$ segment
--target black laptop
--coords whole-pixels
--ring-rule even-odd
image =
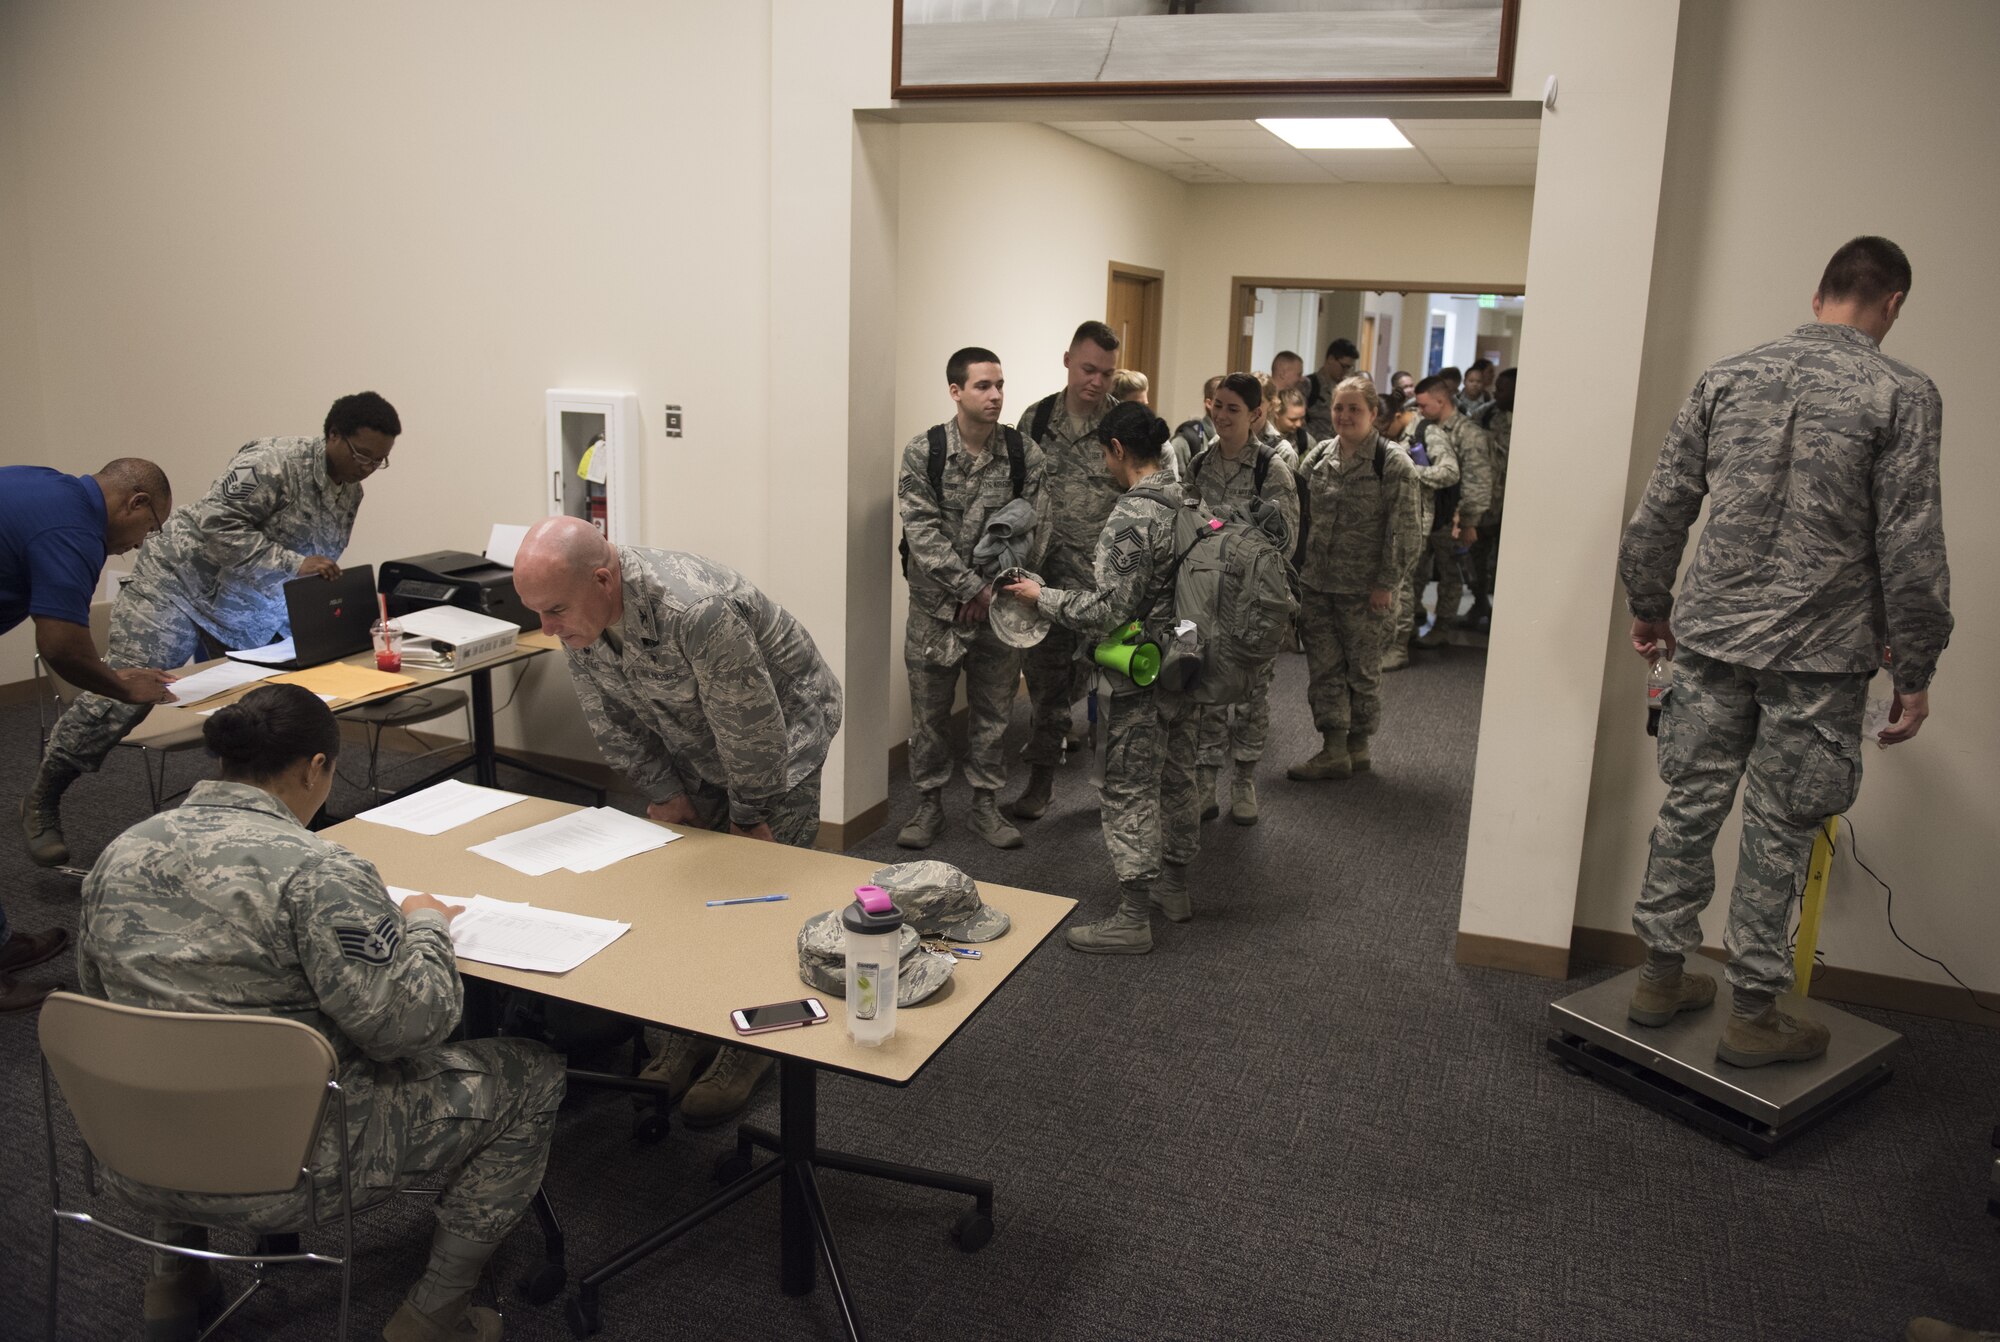
[[[339,578],[303,577],[286,582],[284,591],[292,637],[262,648],[230,651],[230,658],[285,670],[299,670],[328,663],[371,648],[370,626],[379,614],[373,567],[365,564],[343,569]]]

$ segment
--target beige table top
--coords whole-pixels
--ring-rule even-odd
[[[341,701],[334,709],[336,714],[362,704],[515,663],[562,648],[558,639],[536,632],[522,632],[513,650],[463,668],[420,667],[406,663],[401,673],[416,681],[415,685]],[[134,744],[144,744],[191,730],[198,732],[203,720],[201,714],[235,701],[263,682],[254,682],[190,705],[162,705],[154,708],[126,740]],[[338,660],[348,665],[374,669],[373,651],[365,651]],[[223,663],[226,659],[212,659],[174,670],[176,675],[185,675]],[[273,676],[288,673],[274,670]]]
[[[1013,919],[1008,934],[980,946],[981,960],[959,960],[950,986],[917,1006],[898,1009],[896,1037],[871,1049],[848,1039],[844,999],[805,985],[798,972],[795,936],[808,917],[844,905],[880,866],[876,862],[701,831],[595,873],[528,877],[467,848],[580,808],[532,797],[442,835],[425,836],[353,819],[323,833],[374,863],[387,883],[463,899],[476,894],[627,922],[632,930],[576,970],[557,976],[460,961],[461,973],[897,1084],[908,1082],[1075,907],[1072,899],[980,882],[981,898]],[[810,996],[821,999],[831,1019],[820,1025],[740,1038],[729,1022],[729,1011]],[[786,892],[785,901],[707,909],[705,900]]]

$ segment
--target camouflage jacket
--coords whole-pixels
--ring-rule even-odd
[[[998,425],[986,450],[976,455],[966,449],[955,418],[946,424],[946,451],[941,498],[933,493],[928,471],[929,435],[919,434],[904,448],[898,486],[898,505],[909,554],[907,578],[910,590],[907,640],[937,665],[954,664],[965,648],[953,625],[959,604],[976,596],[988,581],[973,568],[972,555],[990,517],[1014,499],[1007,446]],[[1035,570],[1047,548],[1051,529],[1045,463],[1041,450],[1022,435],[1025,470],[1021,498],[1036,510],[1038,525],[1026,567]]]
[[[1503,514],[1505,488],[1511,442],[1512,410],[1500,409],[1494,404],[1481,422],[1489,440],[1489,460],[1491,471],[1491,498],[1484,521],[1489,524],[1497,523]]]
[[[1941,399],[1935,385],[1920,371],[1886,357],[1868,334],[1849,326],[1809,323],[1783,338],[1714,364],[1703,373],[1674,422],[1621,546],[1620,571],[1633,615],[1650,621],[1671,618],[1676,639],[1705,656],[1741,666],[1813,672],[1873,672],[1886,646],[1892,649],[1894,686],[1905,693],[1927,688],[1953,627],[1940,494]],[[1710,510],[1677,603],[1671,593],[1683,550],[1705,496]]]
[[[1420,543],[1417,469],[1404,450],[1371,432],[1368,442],[1352,457],[1342,458],[1338,438],[1316,445],[1301,465],[1301,477],[1310,495],[1310,518],[1299,582],[1307,588],[1331,594],[1360,595],[1379,589],[1395,590],[1414,564]],[[1378,447],[1382,449],[1383,472],[1378,480],[1374,467]]]
[[[327,472],[325,439],[291,437],[256,440],[237,450],[226,471],[200,500],[174,509],[160,533],[145,541],[135,564],[133,583],[172,602],[230,648],[256,647],[289,631],[283,589],[309,555],[337,560],[346,547],[363,494],[360,484],[337,485]]]
[[[1443,454],[1455,459],[1461,493],[1457,512],[1464,523],[1475,526],[1483,523],[1492,505],[1491,446],[1487,433],[1472,419],[1462,414],[1454,414],[1449,420],[1431,423],[1425,434],[1425,449],[1435,466]],[[1449,525],[1450,518],[1435,518],[1435,525]]]
[[[1261,445],[1272,446],[1273,455],[1259,496],[1276,509],[1285,524],[1287,538],[1280,548],[1289,555],[1300,524],[1296,478],[1278,445],[1251,442],[1237,462],[1228,459],[1217,442],[1195,458],[1186,488],[1189,496],[1212,509],[1247,502],[1252,496],[1255,479],[1256,448]]]
[[[655,802],[666,802],[707,782],[728,792],[732,823],[747,829],[766,820],[771,805],[821,767],[842,718],[842,689],[802,624],[735,570],[688,553],[621,546],[624,607],[620,650],[604,639],[566,654],[585,717],[607,761]]]
[[[1082,633],[1091,645],[1135,620],[1157,627],[1172,618],[1174,591],[1174,506],[1129,492],[1120,495],[1094,546],[1093,586],[1063,590],[1044,587],[1037,606],[1051,621]],[[1177,497],[1177,490],[1164,468],[1141,482],[1140,489],[1155,489],[1169,497]],[[1114,694],[1146,692],[1126,679],[1114,676]]]
[[[303,828],[281,800],[250,784],[206,780],[195,783],[183,804],[130,827],[104,850],[84,883],[77,959],[80,987],[88,996],[157,1010],[267,1014],[304,1022],[326,1037],[344,1063],[397,1060],[443,1043],[458,1024],[462,1006],[460,981],[445,919],[431,909],[403,917],[371,863]]]
[[[1120,494],[1103,464],[1102,451],[1094,433],[1114,403],[1107,395],[1091,418],[1081,422],[1069,418],[1064,391],[1057,391],[1047,433],[1037,442],[1045,458],[1051,533],[1043,563],[1043,574],[1052,582],[1076,585],[1088,582],[1096,539]],[[1036,406],[1031,404],[1018,425],[1024,437],[1034,441],[1031,431]]]

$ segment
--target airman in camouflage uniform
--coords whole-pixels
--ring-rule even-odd
[[[1101,796],[1102,829],[1122,894],[1118,910],[1109,920],[1069,930],[1067,940],[1073,948],[1094,953],[1145,953],[1151,949],[1150,914],[1155,905],[1177,922],[1191,917],[1185,872],[1199,848],[1199,802],[1194,788],[1197,718],[1192,708],[1166,700],[1115,671],[1099,670],[1099,706],[1106,739]],[[1168,435],[1167,425],[1141,406],[1118,407],[1099,432],[1118,435],[1122,453],[1126,434],[1145,443],[1120,459],[1120,485],[1128,485],[1103,526],[1094,554],[1092,586],[1065,590],[1020,583],[1007,588],[1010,599],[1032,599],[1051,622],[1075,631],[1089,647],[1135,620],[1162,628],[1173,612],[1174,515],[1179,497],[1160,456]]]
[[[539,1043],[508,1038],[446,1043],[460,1022],[462,988],[445,916],[432,908],[400,913],[372,864],[307,830],[279,797],[247,782],[198,781],[180,807],[140,822],[108,846],[84,883],[78,968],[84,994],[159,1011],[263,1013],[308,1024],[326,1038],[338,1056],[345,1107],[350,1185],[357,1207],[378,1203],[403,1188],[443,1179],[432,1270],[446,1251],[482,1263],[520,1218],[540,1187],[565,1082],[563,1060]],[[295,1231],[307,1222],[312,1203],[306,1190],[258,1195],[199,1195],[147,1187],[100,1166],[100,1176],[131,1203],[166,1221],[160,1237],[185,1243],[186,1222],[220,1221],[262,1232]],[[338,1129],[329,1121],[318,1136],[315,1196],[322,1215],[338,1207]],[[403,1337],[409,1301],[386,1335]]]
[[[974,796],[970,825],[987,842],[1002,849],[1022,846],[1020,832],[999,815],[995,794],[1007,777],[1001,746],[1020,673],[1021,654],[997,636],[986,619],[994,572],[982,572],[973,555],[989,520],[1015,501],[1012,458],[1017,447],[1023,460],[1019,499],[1034,510],[1038,523],[1022,567],[1036,569],[1048,544],[1050,528],[1045,465],[1040,448],[998,423],[1002,402],[1001,366],[988,350],[973,348],[955,353],[948,370],[959,378],[948,383],[960,410],[944,425],[945,455],[940,489],[932,489],[929,432],[916,435],[904,448],[898,491],[910,590],[904,657],[911,695],[910,773],[921,799],[918,810],[896,838],[899,846],[926,849],[944,826],[943,790],[950,777],[950,750],[945,736],[958,680],[964,675],[968,707],[967,751],[964,772]],[[976,451],[966,439],[968,430],[985,434]]]
[[[371,392],[338,400],[328,415],[325,436],[262,439],[242,446],[202,500],[174,509],[161,532],[142,546],[131,579],[119,592],[111,614],[107,662],[110,666],[175,668],[223,649],[252,648],[289,634],[283,586],[294,578],[314,573],[335,576],[363,496],[360,481],[384,466],[401,427],[392,407]],[[31,856],[40,865],[59,865],[69,858],[59,825],[59,798],[80,773],[94,771],[150,709],[85,692],[59,718],[22,816]]]
[[[580,518],[549,518],[532,527],[517,556],[515,583],[523,602],[541,615],[543,631],[561,639],[584,716],[606,760],[649,799],[648,816],[665,824],[695,825],[809,849],[817,838],[822,766],[842,719],[842,689],[802,624],[739,573],[710,559],[686,553],[611,544]],[[682,1118],[692,1127],[714,1126],[741,1110],[770,1066],[768,1057],[674,1033],[646,1072],[679,1093]]]
[[[1420,540],[1417,469],[1401,449],[1384,441],[1371,426],[1380,400],[1372,385],[1352,378],[1335,391],[1333,418],[1343,436],[1316,445],[1301,467],[1310,502],[1310,518],[1300,576],[1302,622],[1309,676],[1308,701],[1324,745],[1318,755],[1288,769],[1288,777],[1304,780],[1338,779],[1370,767],[1369,740],[1380,724],[1379,686],[1383,639],[1392,622],[1395,592]]]
[[[1197,786],[1203,808],[1209,806],[1225,757],[1235,762],[1231,786],[1231,817],[1237,824],[1253,825],[1259,817],[1254,775],[1269,736],[1269,689],[1274,673],[1274,662],[1265,665],[1248,699],[1242,703],[1209,706],[1200,714]],[[1253,496],[1274,507],[1284,524],[1286,538],[1279,547],[1289,557],[1300,524],[1296,481],[1279,446],[1253,440],[1233,461],[1218,441],[1193,460],[1187,494],[1212,510],[1246,505]],[[1268,450],[1269,456],[1260,490],[1257,479],[1260,456]]]
[[[1043,578],[1059,587],[1088,585],[1096,540],[1120,493],[1106,472],[1095,432],[1114,402],[1107,393],[1119,340],[1102,322],[1086,322],[1077,328],[1065,358],[1066,388],[1031,405],[1021,418],[1019,430],[1044,455],[1051,531],[1042,567]],[[1061,762],[1075,700],[1079,697],[1078,642],[1071,630],[1058,626],[1024,656],[1023,669],[1032,705],[1031,735],[1023,756],[1031,766],[1030,783],[1006,811],[1014,819],[1033,820],[1045,814],[1052,799],[1055,767]]]
[[[1422,646],[1443,645],[1448,624],[1457,618],[1464,590],[1458,544],[1474,539],[1491,506],[1490,442],[1484,430],[1471,418],[1459,412],[1451,399],[1440,401],[1445,415],[1428,423],[1423,442],[1434,466],[1444,457],[1457,461],[1460,493],[1455,517],[1435,516],[1427,533],[1429,563],[1438,585],[1434,623]],[[1414,624],[1418,583],[1412,586],[1412,620]]]
[[[1650,953],[1630,1014],[1647,1025],[1711,1002],[1714,980],[1682,971],[1684,953],[1700,944],[1699,914],[1714,893],[1713,844],[1745,776],[1743,835],[1726,936],[1735,1006],[1717,1052],[1738,1065],[1814,1057],[1825,1048],[1825,1027],[1780,1013],[1771,1003],[1792,984],[1786,921],[1819,825],[1850,806],[1861,782],[1860,742],[1868,678],[1890,650],[1896,706],[1882,743],[1909,739],[1928,712],[1927,689],[1952,628],[1939,477],[1940,394],[1927,376],[1879,351],[1910,284],[1907,260],[1886,239],[1858,238],[1835,254],[1813,303],[1818,322],[1708,368],[1679,413],[1621,547],[1620,568],[1642,657],[1678,652],[1658,735],[1659,767],[1670,791],[1661,809],[1633,925]],[[1710,511],[1677,603],[1672,590],[1685,542],[1706,497]]]

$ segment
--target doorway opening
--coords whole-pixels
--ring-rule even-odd
[[[1329,343],[1341,337],[1353,341],[1361,353],[1358,367],[1385,388],[1392,373],[1406,370],[1420,378],[1448,365],[1464,368],[1479,358],[1490,359],[1498,369],[1515,366],[1524,311],[1524,295],[1521,286],[1493,285],[1440,286],[1421,282],[1354,282],[1237,276],[1233,281],[1227,367],[1233,370],[1268,370],[1275,355],[1283,350],[1301,354],[1308,372],[1318,367]]]

